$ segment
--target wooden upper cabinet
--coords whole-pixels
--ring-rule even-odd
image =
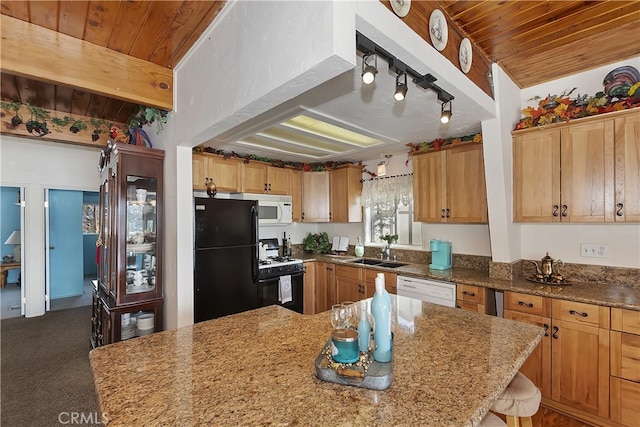
[[[320,172],[302,172],[302,222],[330,222],[330,217],[329,203],[330,197],[330,171],[324,171]]]
[[[441,222],[445,219],[442,214],[442,209],[444,208],[446,187],[445,161],[446,157],[445,151],[437,151],[419,155],[413,157],[413,186],[414,208],[414,221],[427,222]]]
[[[241,191],[247,193],[286,195],[290,194],[289,173],[288,169],[274,167],[260,162],[243,163],[242,182],[242,187]]]
[[[289,185],[289,193],[292,197],[292,220],[295,222],[302,222],[302,171],[294,169],[288,170],[290,178]]]
[[[613,175],[614,151],[613,120],[603,120],[567,127],[561,130],[561,204],[560,213],[561,221],[576,222],[610,222],[614,220],[614,188]]]
[[[244,163],[242,167],[242,175],[243,179],[241,192],[262,194],[267,192],[267,168],[266,164],[255,162]]]
[[[361,201],[362,185],[361,181],[362,175],[362,168],[357,165],[348,165],[338,167],[330,172],[330,218],[331,222],[362,222],[362,210]]]
[[[516,136],[513,143],[513,167],[514,179],[513,186],[514,220],[522,222],[545,222],[560,221],[559,211],[560,187],[560,132],[551,130],[541,130],[539,131]]]
[[[240,171],[241,161],[236,159],[225,159],[216,155],[200,154],[193,154],[192,159],[192,168],[193,190],[206,190],[206,179],[213,180],[218,191],[223,191],[234,192],[239,191],[241,178]]]
[[[483,155],[483,148],[481,144],[466,144],[447,151],[446,180],[446,207],[449,211],[447,217],[448,222],[467,223],[488,223],[488,217],[484,166]]]
[[[485,178],[482,145],[478,144],[466,144],[454,148],[417,155],[413,157],[414,189],[414,221],[425,222],[485,223],[488,221]]]
[[[637,171],[640,171],[640,114],[629,114],[615,119],[615,222],[640,222],[640,175]]]
[[[637,172],[640,167],[640,115],[634,110],[609,113],[604,117],[596,116],[576,120],[566,124],[551,125],[544,129],[531,129],[514,132],[513,149],[514,199],[514,221],[525,222],[577,222],[581,223],[640,222],[640,178]]]
[[[267,166],[267,191],[269,194],[284,195],[290,195],[290,170],[288,169],[270,166]]]

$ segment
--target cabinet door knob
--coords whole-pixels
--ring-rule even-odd
[[[562,205],[562,214],[560,214],[564,217],[566,217],[567,216],[567,212],[568,206],[566,205]]]
[[[555,327],[554,325],[553,330],[552,338],[557,339],[558,339],[558,335],[557,335],[559,331],[559,329],[556,325]]]
[[[559,206],[557,205],[553,205],[552,216],[557,217],[558,215]]]
[[[446,218],[450,218],[450,210],[448,207],[446,210]]]
[[[623,203],[617,203],[616,206],[617,210],[616,211],[616,215],[619,216],[623,216]]]
[[[442,209],[441,212],[441,218],[444,219],[445,217],[445,209]]]
[[[549,325],[545,323],[544,325],[543,323],[544,332],[544,336],[546,337],[550,335],[548,333]]]

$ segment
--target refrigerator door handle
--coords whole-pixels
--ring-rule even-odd
[[[254,237],[254,241],[256,244],[256,252],[252,264],[252,278],[255,284],[257,283],[258,277],[258,268],[259,270],[258,261],[259,255],[257,252],[259,247],[258,242],[258,226],[257,228],[258,220],[258,213],[256,207],[252,205],[251,210],[252,226],[252,232]]]

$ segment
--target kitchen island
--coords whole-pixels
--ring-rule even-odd
[[[143,425],[147,426],[290,425],[317,425],[472,426],[477,424],[541,339],[544,330],[536,326],[436,305],[393,295],[392,329],[394,333],[393,380],[388,390],[377,391],[325,382],[316,378],[314,361],[330,336],[329,312],[304,316],[278,306],[271,306],[101,347],[91,351],[90,358],[100,407],[108,426]]]

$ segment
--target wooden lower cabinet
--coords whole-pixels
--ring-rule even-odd
[[[334,263],[316,262],[315,281],[315,314],[329,310],[336,300],[335,279]]]
[[[610,416],[611,420],[628,427],[640,425],[640,312],[616,308],[612,308],[611,315],[610,352]]]
[[[457,297],[456,306],[465,311],[470,311],[485,314],[496,315],[495,298],[495,292],[493,289],[477,286],[458,283],[456,289]]]
[[[304,290],[303,309],[303,314],[315,314],[316,304],[316,262],[314,261],[304,262],[303,269]]]
[[[521,368],[521,372],[534,382],[542,391],[544,404],[586,421],[605,423],[609,418],[609,371],[610,323],[609,308],[582,303],[511,292],[505,292],[505,303],[504,318],[540,325],[547,330],[541,342]]]
[[[358,301],[366,298],[366,287],[362,279],[362,275],[363,269],[360,267],[355,267],[340,265],[335,265],[335,279],[337,294],[337,304],[346,301]]]
[[[374,296],[375,290],[375,279],[378,273],[382,273],[378,270],[365,268],[363,278],[366,290],[366,297],[369,298]],[[397,275],[394,273],[387,272],[383,272],[385,280],[385,288],[389,294],[397,294]]]
[[[504,318],[531,324],[545,328],[545,334],[541,341],[521,367],[520,372],[532,381],[541,391],[544,397],[551,397],[551,372],[550,368],[551,362],[551,336],[549,332],[551,321],[549,317],[540,316],[504,309]]]

